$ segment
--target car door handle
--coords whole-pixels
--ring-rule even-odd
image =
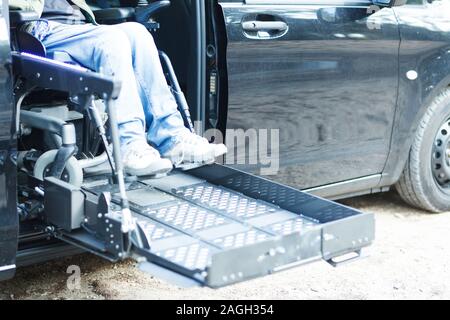
[[[288,24],[282,21],[247,21],[242,23],[243,30],[248,32],[269,31],[275,31],[282,32],[286,31],[288,28]]]

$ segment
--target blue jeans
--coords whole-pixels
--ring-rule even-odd
[[[48,52],[66,52],[81,65],[106,75],[110,75],[121,81],[122,85],[119,97],[116,101],[116,106],[122,147],[137,139],[145,139],[153,145],[162,153],[171,148],[187,130],[170,89],[167,84],[159,58],[157,48],[151,35],[143,25],[132,22],[109,26],[109,25],[96,26],[92,24],[76,25],[67,25],[54,22],[50,22],[50,31],[42,40]]]

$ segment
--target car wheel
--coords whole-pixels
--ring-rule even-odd
[[[407,163],[400,179],[396,185],[396,189],[400,195],[407,203],[434,213],[444,212],[450,210],[450,89],[447,89],[437,97],[429,107],[426,113],[421,120],[412,146],[409,155]]]
[[[61,181],[62,180],[71,184],[77,187],[81,186],[83,182],[83,171],[75,157],[71,157],[67,162],[61,177]],[[37,179],[42,180],[50,174],[51,166],[56,158],[57,150],[51,150],[41,155],[36,162],[34,168],[34,175]]]

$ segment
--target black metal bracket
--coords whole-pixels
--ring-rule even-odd
[[[72,156],[76,154],[77,150],[77,146],[74,144],[70,144],[72,145],[61,146],[63,147],[59,148],[52,166],[50,172],[50,176],[55,177],[59,179],[62,175],[66,166],[67,162]]]
[[[102,98],[106,98],[116,99],[120,92],[121,86],[120,82],[111,77],[94,72],[82,67],[71,65],[45,58],[30,54],[14,52],[12,54],[14,72],[27,82],[27,87],[37,87],[60,91],[67,92],[72,96],[80,95],[97,96]]]
[[[355,252],[347,253],[341,256],[337,256],[326,260],[327,263],[334,267],[339,267],[346,264],[359,260],[365,257],[362,253],[362,249],[357,250],[353,251]]]
[[[191,119],[189,107],[183,92],[180,86],[175,73],[174,69],[170,60],[166,53],[159,51],[159,55],[162,66],[166,73],[171,88],[172,94],[173,94],[177,104],[179,112],[181,113],[184,123],[185,127],[189,129],[192,132],[194,132],[194,126]]]

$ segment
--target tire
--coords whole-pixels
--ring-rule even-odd
[[[436,97],[421,120],[412,146],[410,150],[409,157],[401,177],[396,185],[396,189],[400,195],[408,204],[425,210],[431,213],[437,213],[450,211],[450,117],[450,87]]]
[[[63,174],[67,178],[63,180],[77,187],[81,187],[83,180],[83,171],[76,158],[72,157],[67,161]],[[38,179],[43,181],[47,170],[49,167],[49,165],[53,163],[56,157],[58,150],[50,150],[39,157],[35,164],[34,169],[34,176]]]

